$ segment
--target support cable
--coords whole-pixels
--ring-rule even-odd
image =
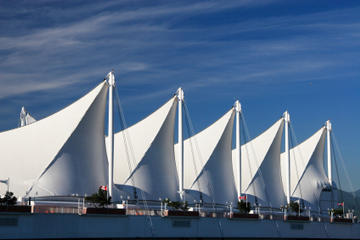
[[[196,174],[196,176],[200,176],[201,172],[198,172],[196,165],[194,156],[195,156],[193,148],[193,143],[195,146],[195,148],[202,166],[206,166],[203,163],[203,159],[201,153],[196,137],[194,137],[194,144],[192,141],[192,136],[195,136],[195,133],[193,125],[190,116],[186,102],[184,99],[183,104],[185,110],[185,114],[187,127],[189,134],[189,138],[193,159],[193,163],[196,169],[195,168]],[[214,192],[212,183],[211,179],[208,179],[209,184],[207,185],[209,186],[212,203],[213,210],[216,212],[215,207]],[[220,233],[221,238],[223,238],[223,231],[220,219],[218,219],[218,225]],[[200,184],[198,181],[198,188],[201,193],[201,191]],[[205,177],[208,177],[208,174],[206,173]]]
[[[295,188],[299,187],[300,195],[302,199],[303,197],[302,192],[302,188],[300,182],[299,165],[298,167],[295,151],[295,147],[299,145],[295,132],[291,123],[289,123],[290,131],[289,130],[290,140],[290,156],[294,159],[291,159],[291,163],[294,163],[296,172],[296,176],[299,180],[298,184]],[[300,156],[300,161],[302,161],[303,165],[305,165],[304,160],[304,158],[300,149],[301,148],[296,148]],[[291,150],[293,150],[293,154],[291,156]],[[293,192],[291,192],[290,195],[291,197],[293,194]],[[291,187],[290,189],[292,190]],[[306,170],[306,167],[305,168]]]
[[[186,115],[187,113],[187,109],[185,112],[185,121],[186,125],[187,133],[189,137],[188,139],[190,143],[190,147],[192,158],[193,161],[192,161],[194,169],[195,176],[197,176],[199,175],[199,171],[195,162],[195,157],[196,159],[195,152],[195,150],[198,154],[198,157],[201,163],[203,166],[202,159],[200,151],[196,151],[193,145],[196,144],[192,142],[192,136],[194,136],[190,121],[188,118],[191,118]],[[198,189],[199,189],[201,193],[201,187],[199,182],[197,182]],[[185,104],[184,107],[185,109]]]
[[[293,156],[294,158],[292,162],[295,162],[296,169],[297,179],[299,179],[297,184],[298,184],[295,188],[295,192],[297,187],[299,187],[299,188],[301,199],[303,199],[302,187],[300,183],[302,179],[303,176],[300,176],[298,171],[297,162],[295,157],[296,155],[294,150],[293,151]],[[299,146],[298,140],[293,127],[292,124],[289,124],[291,132],[290,130],[291,139],[293,139],[295,143],[295,146],[293,146],[293,150],[296,146]],[[319,215],[321,215],[320,201],[320,197],[317,196],[315,192],[312,192],[313,197],[316,199],[318,210],[319,208]],[[297,148],[297,150],[300,156],[300,160],[302,161],[303,165],[305,165],[305,160],[304,155],[301,149],[302,148]],[[304,174],[307,168],[309,163],[306,165],[302,174]]]
[[[249,152],[248,145],[247,143],[249,143],[251,149],[255,157],[255,161],[257,166],[258,166],[258,170],[260,177],[260,182],[261,180],[263,187],[264,185],[265,197],[272,212],[272,204],[269,197],[268,192],[263,175],[261,169],[261,164],[259,164],[259,160],[254,147],[251,141],[250,140],[250,136],[247,124],[245,119],[244,114],[240,114],[241,117],[245,134],[244,135],[246,139],[247,137],[247,142],[245,139],[245,147],[248,154]],[[277,221],[273,221],[274,225],[275,225],[278,236],[281,237],[281,234],[280,227]],[[256,190],[255,186],[252,186],[253,191],[254,193],[254,197],[256,197]],[[248,159],[250,170],[251,172],[251,167],[249,154],[248,155]],[[249,186],[252,185],[253,181],[252,180],[247,188],[244,192],[246,192]],[[253,178],[256,176],[251,174]]]
[[[240,115],[241,121],[239,121],[243,123],[243,132],[244,140],[245,138],[244,144],[246,151],[248,165],[249,167],[250,175],[254,177],[255,175],[251,165],[250,158],[250,152],[249,148],[251,147],[247,146],[252,143],[250,143],[251,139],[251,136],[250,136],[248,128],[244,114],[242,114]],[[255,186],[252,186],[252,189],[254,192],[255,197],[257,195]],[[250,186],[251,182],[250,181],[249,185],[244,188],[244,193],[247,191],[249,186]],[[254,154],[256,163],[258,158],[255,151],[254,150]]]
[[[201,153],[196,137],[193,138],[194,139],[194,143],[192,142],[192,136],[195,136],[195,132],[193,126],[190,116],[187,106],[186,102],[184,100],[184,104],[186,120],[187,126],[190,131],[191,137],[189,137],[192,150],[193,152],[193,143],[195,146],[195,150],[199,158],[201,166],[205,166],[204,163]],[[211,196],[213,208],[214,210],[215,208],[214,191],[211,179],[208,179],[210,192],[211,192]],[[204,174],[203,170],[202,170],[199,172],[197,172],[197,176],[201,176],[200,175],[202,171]],[[195,166],[195,158],[193,158],[193,162]],[[200,183],[198,182],[199,189],[200,191]],[[207,174],[204,176],[208,178],[208,174],[204,173]],[[197,179],[196,179],[193,184],[194,184]]]
[[[334,133],[335,132],[331,132],[332,137],[333,141],[332,143],[334,144],[336,152],[337,152],[344,170],[345,176],[347,180],[350,187],[351,192],[352,190],[352,195],[354,199],[356,199],[355,190],[352,183],[348,170],[347,170],[345,162],[341,152],[340,149],[337,139]]]
[[[318,205],[319,212],[319,216],[321,216],[320,199],[320,197],[317,197],[316,193],[314,192],[312,192],[314,198],[315,198]],[[294,138],[296,146],[299,146],[295,132],[292,126],[292,124],[288,125],[290,126],[292,137]],[[296,169],[297,173],[297,176],[299,180],[298,184],[300,193],[301,199],[303,199],[302,188],[301,190],[301,185],[300,183],[303,176],[301,176],[301,178],[299,178],[298,169]],[[326,235],[327,237],[328,235],[328,231],[325,222],[323,222],[321,226],[322,226]],[[300,147],[298,149],[301,160],[303,163],[305,166],[303,154]],[[294,150],[294,161],[296,166],[295,152]],[[304,174],[307,168],[308,164],[307,164],[304,169]],[[311,210],[309,210],[310,212],[311,215]],[[296,188],[295,189],[296,191]]]
[[[263,174],[261,168],[261,164],[259,164],[259,158],[256,153],[255,149],[252,142],[250,141],[248,141],[250,149],[253,153],[255,157],[255,161],[258,168],[257,172],[259,173],[260,179],[264,188],[266,201],[267,201],[271,210],[273,209],[272,206],[272,204],[270,200],[267,188],[265,182]],[[242,113],[242,118],[245,131],[245,137],[250,136],[245,118]],[[252,185],[255,175],[253,175],[253,178],[248,187],[251,185]],[[255,186],[252,186],[254,193],[256,193]],[[248,146],[248,144],[246,144],[245,147],[247,150],[248,151],[249,151]],[[251,166],[250,162],[249,161],[249,166]],[[247,160],[250,161],[250,159]]]
[[[125,144],[125,148],[127,157],[131,159],[133,162],[134,166],[136,165],[135,161],[135,157],[133,146],[131,142],[131,139],[127,131],[128,129],[124,115],[124,112],[121,103],[117,88],[116,88],[115,92],[118,109],[120,111],[118,111],[120,119],[123,129],[123,137]],[[154,237],[153,221],[152,223],[151,215],[147,201],[145,197],[145,195],[142,189],[138,188],[140,192],[143,202],[145,208],[148,213],[146,215],[149,222],[152,237],[153,235]],[[129,169],[131,174],[133,170],[132,168],[131,161],[127,158]],[[130,179],[134,188],[135,188],[135,181],[134,177],[131,177]],[[129,152],[129,148],[130,150],[130,155]]]
[[[340,192],[341,198],[342,203],[344,200],[343,190],[341,184],[339,170],[337,160],[335,153],[334,146],[333,147],[333,142],[331,142],[332,146],[332,154],[333,152],[335,166],[336,172],[338,183],[338,191]]]

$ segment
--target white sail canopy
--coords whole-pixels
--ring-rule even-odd
[[[90,92],[72,104],[58,112],[43,119],[22,127],[0,133],[0,178],[10,178],[10,189],[17,196],[35,196],[46,196],[78,194],[82,195],[95,193],[99,186],[107,183],[107,162],[104,137],[104,117],[108,84],[104,81]]]
[[[114,139],[114,183],[117,184],[129,185],[141,190],[145,195],[143,196],[147,199],[155,200],[168,198],[174,200],[178,197],[177,193],[178,183],[174,154],[174,128],[177,102],[175,96],[161,107],[143,120],[128,128],[115,134]],[[138,193],[138,197],[142,198],[142,194]]]
[[[234,113],[234,109],[233,108],[214,123],[199,133],[189,138],[184,141],[184,189],[199,191],[204,197],[204,201],[224,204],[227,202],[236,202],[236,193],[232,169],[231,152],[231,147]],[[177,151],[177,145],[175,145],[175,150]]]
[[[314,208],[319,206],[319,202],[321,191],[328,183],[328,179],[327,179],[323,164],[324,156],[324,151],[326,132],[326,128],[324,126],[309,138],[290,150],[290,174],[291,196],[302,199],[309,203]],[[285,172],[285,155],[283,152],[281,155],[282,168],[282,172]],[[283,183],[285,183],[285,176],[283,176]]]
[[[267,130],[252,140],[241,146],[241,161],[242,165],[241,170],[241,174],[242,184],[241,188],[243,194],[248,194],[255,197],[260,204],[275,207],[280,207],[285,201],[285,197],[281,179],[280,164],[281,141],[284,123],[283,117],[281,118]],[[239,164],[236,159],[236,153],[233,149],[232,154],[234,169],[234,175],[238,174],[239,168]]]
[[[106,155],[106,141],[104,137],[104,119],[108,84],[104,81],[87,94],[69,106],[46,118],[36,121],[23,107],[20,114],[21,127],[0,133],[0,179],[10,179],[12,191],[18,196],[61,196],[93,194],[99,186],[108,184],[108,163]],[[197,199],[196,195],[205,202],[222,204],[235,203],[240,190],[242,194],[247,194],[253,201],[269,207],[279,207],[285,203],[285,155],[281,153],[281,143],[284,124],[284,117],[280,119],[264,132],[254,139],[241,146],[241,186],[237,186],[238,182],[233,180],[239,173],[239,162],[235,159],[236,151],[231,149],[235,111],[233,107],[214,123],[202,131],[184,141],[183,146],[185,195]],[[152,200],[164,199],[179,200],[179,159],[175,159],[174,151],[178,152],[178,144],[174,145],[174,130],[177,102],[175,95],[161,107],[144,119],[130,127],[114,135],[114,183],[129,196],[129,190],[135,192],[136,198]],[[312,206],[319,206],[319,199],[322,190],[328,183],[323,164],[323,159],[326,129],[323,127],[307,140],[290,150],[290,180],[291,196],[303,199]],[[115,189],[115,198],[121,193]]]

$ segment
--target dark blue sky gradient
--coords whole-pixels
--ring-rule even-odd
[[[0,131],[17,127],[20,108],[24,105],[38,120],[68,105],[86,93],[99,83],[110,70],[115,69],[118,89],[128,124],[133,124],[152,112],[170,98],[179,86],[184,87],[186,100],[195,129],[199,131],[213,122],[229,109],[237,98],[241,101],[251,137],[258,135],[279,118],[285,110],[289,110],[298,142],[305,140],[330,119],[354,187],[360,188],[359,134],[360,66],[360,1],[280,1],[276,0],[202,1],[0,1]],[[352,189],[344,177],[345,171],[340,171],[344,180],[342,184],[347,190]]]

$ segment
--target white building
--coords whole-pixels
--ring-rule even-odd
[[[183,95],[173,97],[149,116],[114,135],[114,154],[112,160],[112,145],[109,137],[104,137],[105,124],[104,119],[108,93],[116,84],[104,81],[87,94],[69,106],[43,119],[26,123],[26,110],[22,111],[23,123],[21,127],[0,133],[0,179],[11,178],[11,190],[18,196],[63,196],[92,194],[102,185],[116,186],[112,192],[114,200],[118,200],[122,194],[137,199],[156,200],[163,199],[197,201],[214,204],[236,204],[238,195],[248,195],[248,201],[267,207],[278,208],[286,203],[288,181],[291,199],[299,198],[312,207],[318,206],[322,189],[329,186],[329,179],[325,172],[323,161],[326,127],[322,128],[307,140],[290,150],[290,170],[288,179],[286,154],[281,152],[284,129],[287,125],[283,116],[263,133],[245,144],[241,145],[239,159],[232,147],[234,117],[239,110],[233,107],[209,127],[181,142],[183,146],[180,152],[179,143],[174,144],[175,130],[182,130],[182,122],[176,129],[175,124],[177,108],[183,100]],[[241,172],[239,168],[241,162]]]

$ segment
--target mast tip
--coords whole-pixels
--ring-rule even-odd
[[[114,70],[112,70],[112,71],[108,73],[106,77],[108,80],[109,85],[111,86],[115,86],[115,79]]]
[[[242,107],[239,101],[240,100],[236,100],[234,104],[234,107],[236,112],[241,112],[242,111]]]
[[[179,100],[183,101],[184,99],[184,92],[182,88],[180,87],[179,87],[176,92],[176,94]]]
[[[327,120],[325,124],[327,129],[330,131],[332,130],[332,125],[330,121],[331,120]]]
[[[283,113],[283,117],[285,121],[290,122],[290,115],[288,111],[287,110]]]

